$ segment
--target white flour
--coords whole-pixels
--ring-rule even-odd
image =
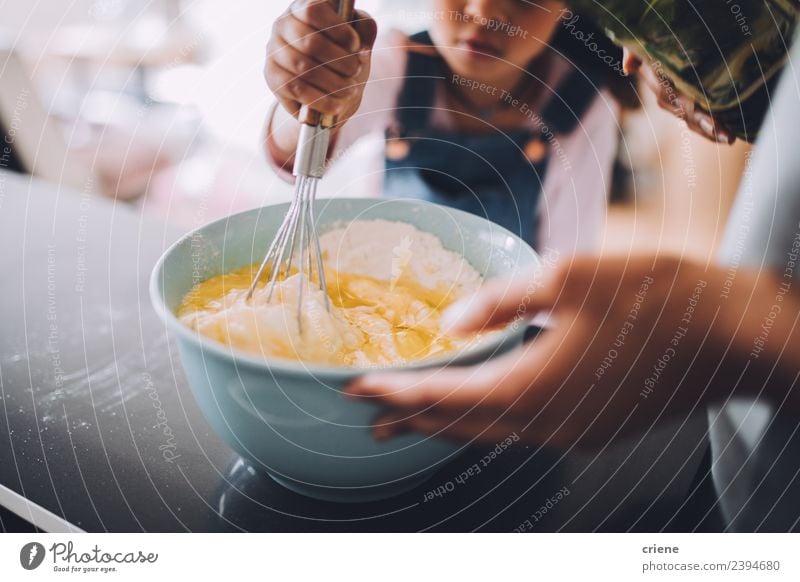
[[[323,253],[327,255],[326,263],[338,271],[369,276],[386,281],[397,280],[404,272],[426,287],[433,288],[442,283],[450,285],[455,296],[475,291],[481,283],[481,276],[462,256],[443,248],[441,241],[434,235],[420,231],[412,225],[406,223],[377,219],[376,220],[354,221],[346,226],[327,232],[319,238]]]

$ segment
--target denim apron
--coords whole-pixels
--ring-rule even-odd
[[[550,156],[551,143],[556,135],[567,135],[573,130],[597,93],[599,83],[574,69],[555,88],[554,95],[537,113],[542,121],[537,128],[523,128],[512,131],[496,130],[490,133],[477,135],[436,129],[430,123],[438,83],[450,82],[443,62],[440,57],[409,50],[404,84],[397,103],[395,122],[387,131],[384,194],[389,197],[422,199],[463,210],[489,219],[516,234],[533,246],[537,235],[537,209]],[[423,32],[411,37],[411,44],[432,45],[428,32]]]

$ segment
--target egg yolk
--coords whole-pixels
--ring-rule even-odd
[[[249,352],[301,361],[347,366],[398,365],[452,352],[470,345],[478,336],[467,338],[451,336],[440,330],[442,312],[459,297],[444,283],[432,289],[424,286],[405,273],[390,281],[325,269],[330,310],[326,308],[323,295],[315,283],[305,283],[302,299],[302,321],[298,326],[297,315],[299,276],[294,275],[278,282],[278,288],[268,302],[266,296],[266,276],[259,283],[251,300],[245,298],[258,266],[250,265],[207,280],[197,285],[185,296],[176,314],[182,321],[205,336]]]

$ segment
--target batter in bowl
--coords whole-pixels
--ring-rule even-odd
[[[247,291],[258,265],[248,266],[210,279],[196,286],[185,296],[177,314],[183,322],[203,335],[244,351],[268,358],[275,357],[328,365],[366,367],[395,366],[457,351],[473,345],[479,336],[464,338],[451,336],[441,330],[441,314],[450,304],[480,287],[480,274],[459,255],[443,248],[439,239],[408,224],[381,220],[353,221],[320,237],[331,309],[327,311],[323,294],[318,287],[306,284],[303,295],[301,332],[296,315],[300,278],[294,274],[279,282],[271,300],[267,301],[265,283],[260,284],[250,301],[246,300]]]

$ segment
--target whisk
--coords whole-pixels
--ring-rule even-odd
[[[300,247],[297,255],[299,280],[297,316],[299,330],[302,334],[302,311],[304,279],[311,283],[314,269],[316,270],[319,287],[323,293],[326,309],[330,309],[314,208],[318,182],[324,174],[330,138],[330,128],[336,124],[336,116],[323,115],[307,106],[303,106],[298,116],[301,125],[293,170],[296,181],[294,197],[285,217],[260,266],[246,296],[250,300],[268,264],[272,265],[267,286],[267,302],[271,300],[280,274],[289,275],[295,256],[295,246]],[[354,8],[354,0],[339,0],[338,13],[346,21],[351,20]]]

